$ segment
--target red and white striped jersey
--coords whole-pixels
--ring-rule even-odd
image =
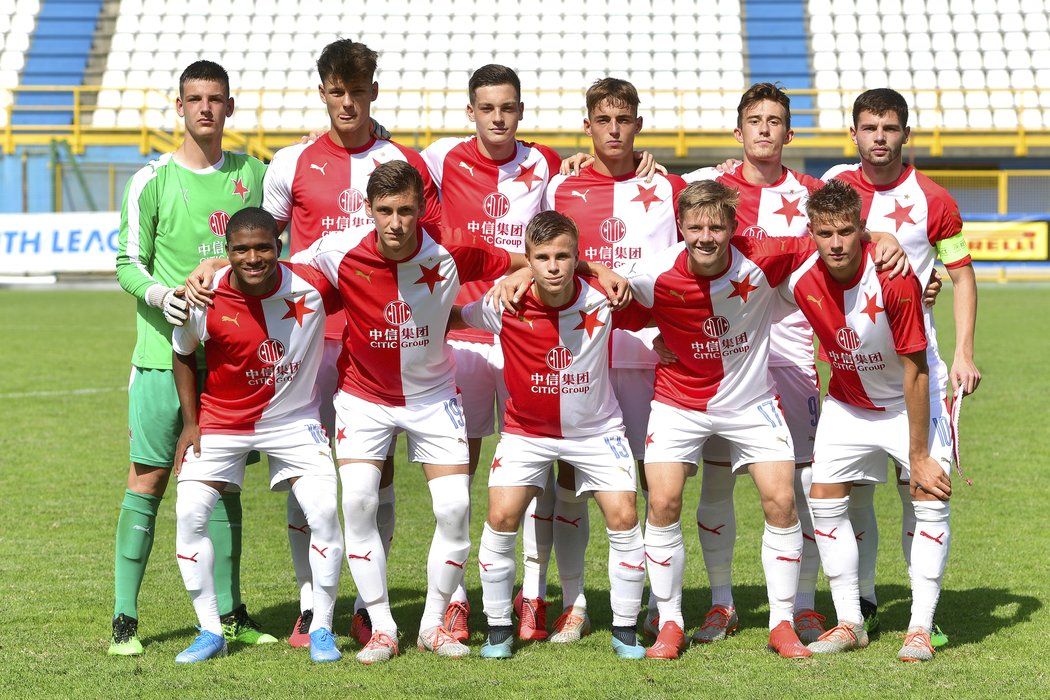
[[[529,291],[523,298],[520,310],[513,313],[494,309],[482,299],[462,308],[464,322],[500,336],[504,354],[504,376],[509,395],[506,405],[505,432],[532,437],[571,438],[600,435],[623,427],[623,418],[609,379],[609,339],[614,328],[641,328],[648,322],[649,313],[634,303],[621,311],[611,312],[604,290],[589,280],[577,276],[575,280],[577,291],[575,298],[564,306],[555,308],[544,305]]]
[[[889,279],[888,272],[877,272],[873,259],[874,245],[868,242],[864,248],[861,266],[855,278],[847,284],[840,284],[832,278],[818,255],[814,253],[804,265],[790,276],[787,286],[795,301],[810,320],[832,369],[828,393],[837,400],[862,408],[876,410],[904,410],[903,365],[898,355],[922,351],[927,346],[922,307],[922,293],[915,276],[910,274]]]
[[[421,173],[424,183],[425,212],[420,223],[436,225],[440,220],[440,201],[428,169],[418,153],[392,141],[373,139],[358,149],[342,148],[326,134],[312,143],[289,146],[276,152],[264,178],[263,207],[279,221],[290,222],[290,253],[294,254],[307,248],[320,238],[336,231],[372,231],[375,224],[365,211],[367,181],[377,165],[394,160],[407,161]],[[326,333],[329,338],[341,339],[344,323],[340,314],[330,318]]]
[[[962,229],[961,215],[957,204],[949,192],[910,165],[906,165],[897,181],[878,187],[864,179],[860,163],[836,166],[824,174],[824,180],[834,177],[847,181],[862,197],[862,215],[869,230],[890,232],[896,237],[905,251],[920,285],[925,288],[932,274],[937,256],[936,243],[960,234]],[[940,357],[932,308],[924,306],[927,340],[927,357],[930,373],[931,390],[935,388],[943,395],[947,384],[947,367]],[[961,267],[972,263],[970,255],[946,264],[950,268]]]
[[[669,349],[677,355],[678,362],[656,367],[655,400],[686,410],[738,410],[772,391],[768,373],[769,337],[778,285],[805,261],[814,248],[810,238],[757,239],[734,236],[729,247],[730,264],[722,274],[711,277],[696,275],[689,271],[685,244],[681,243],[659,254],[629,279],[635,300],[649,308]]]
[[[582,259],[605,263],[626,277],[645,260],[675,244],[680,239],[677,220],[677,195],[686,185],[678,175],[656,175],[650,184],[632,173],[616,178],[601,174],[592,167],[583,169],[578,176],[556,175],[548,186],[546,200],[547,207],[569,216],[575,221],[580,233],[579,248]],[[613,368],[653,368],[659,359],[651,348],[656,329],[647,329],[637,333],[618,331],[613,334]]]
[[[528,223],[543,207],[546,186],[560,166],[560,158],[551,148],[517,140],[515,153],[508,159],[501,161],[490,160],[479,152],[476,135],[465,138],[442,138],[423,150],[421,154],[440,192],[442,202],[441,223],[449,231],[461,231],[480,236],[494,246],[516,253],[524,253],[524,231]],[[470,283],[463,286],[455,303],[463,305],[480,298],[490,285],[483,283]],[[478,330],[457,330],[448,334],[450,339],[492,343],[492,335]]]
[[[823,185],[823,181],[784,167],[782,176],[776,183],[766,186],[750,183],[743,177],[743,166],[731,172],[721,174],[714,168],[703,168],[682,176],[685,181],[715,180],[738,191],[740,199],[736,212],[738,222],[736,233],[746,237],[787,236],[799,237],[808,236],[808,217],[804,208],[809,195]],[[775,302],[774,323],[770,338],[770,366],[813,366],[812,330],[804,315],[793,305],[779,296]]]
[[[324,323],[327,315],[341,314],[342,304],[337,290],[323,275],[309,266],[280,262],[279,267],[281,278],[277,288],[265,297],[254,297],[235,290],[229,284],[230,268],[225,268],[216,274],[212,287],[216,291],[212,307],[193,307],[185,324],[173,330],[173,347],[180,355],[192,354],[203,340],[208,371],[200,402],[199,424],[203,433],[252,433],[258,430],[284,426],[299,420],[318,420],[319,397],[317,393],[316,376],[322,360]]]
[[[430,231],[419,227],[417,252],[404,260],[395,262],[384,257],[376,247],[376,232],[343,232],[323,237],[301,256],[337,285],[346,311],[347,331],[340,361],[342,390],[366,400],[390,406],[410,405],[448,399],[456,394],[454,361],[444,338],[453,303],[463,282],[495,279],[509,272],[510,254],[472,236]]]

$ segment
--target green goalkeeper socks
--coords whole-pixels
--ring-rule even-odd
[[[215,556],[214,565],[215,587],[220,615],[229,613],[241,605],[240,588],[240,564],[242,545],[242,513],[240,492],[229,492],[223,494],[214,509],[208,525],[209,535],[213,544]]]
[[[131,618],[138,618],[137,601],[146,566],[153,546],[156,517],[161,500],[157,497],[126,490],[118,519],[116,535],[114,577],[115,585],[114,619],[122,613]]]

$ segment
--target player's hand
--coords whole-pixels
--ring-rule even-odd
[[[737,159],[729,158],[723,162],[714,166],[717,172],[725,174],[726,173],[733,173],[742,163],[742,161]]]
[[[651,183],[655,175],[659,173],[663,175],[667,175],[667,169],[656,161],[655,156],[647,151],[634,151],[634,157],[637,164],[635,174],[639,177],[644,177],[646,183]]]
[[[910,460],[910,492],[913,499],[920,498],[924,494],[930,495],[941,501],[949,501],[952,492],[950,479],[939,463],[927,454],[925,456],[917,458],[913,455]]]
[[[873,233],[871,235],[876,244],[875,257],[876,268],[880,271],[889,270],[889,279],[907,274],[911,268],[906,254],[899,242],[891,233]]]
[[[673,364],[678,361],[677,355],[669,349],[661,335],[656,336],[653,340],[653,350],[658,354],[660,364],[665,365]]]
[[[559,169],[559,174],[564,175],[579,175],[583,168],[590,167],[593,163],[595,159],[593,155],[584,153],[577,153],[563,160]]]
[[[371,127],[370,131],[371,135],[380,140],[390,140],[391,136],[390,132],[373,118],[371,118]]]
[[[937,297],[942,289],[943,285],[942,279],[936,270],[933,270],[929,281],[923,291],[923,305],[931,308],[935,305]]]
[[[180,474],[187,450],[193,448],[194,456],[199,458],[201,454],[200,447],[200,430],[199,425],[188,426],[187,424],[183,429],[177,444],[175,454],[174,474],[177,476]]]
[[[967,358],[956,354],[954,358],[950,373],[950,376],[954,393],[972,394],[977,388],[981,380],[981,375],[971,358]]]
[[[520,301],[532,284],[533,276],[530,268],[524,267],[497,281],[494,285],[485,295],[485,301],[492,303],[494,309],[513,312],[518,310]]]
[[[630,287],[626,279],[611,269],[600,264],[591,264],[594,268],[595,278],[602,287],[606,294],[610,303],[610,308],[614,310],[621,308],[630,303],[632,296]]]
[[[187,278],[185,288],[185,297],[188,302],[197,307],[212,306],[215,293],[211,288],[215,271],[212,263],[206,260],[200,263]]]
[[[166,321],[173,326],[182,326],[188,317],[188,304],[185,298],[186,287],[181,285],[167,292],[164,298],[163,307],[163,313]]]
[[[327,128],[323,128],[321,129],[316,129],[311,131],[306,135],[300,138],[299,144],[304,145],[309,145],[328,133],[329,129]]]

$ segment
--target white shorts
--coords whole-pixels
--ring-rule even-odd
[[[654,400],[648,429],[649,443],[645,458],[645,463],[683,463],[695,466],[700,458],[705,443],[712,435],[721,435],[730,445],[730,462],[735,473],[744,472],[749,464],[761,462],[792,461],[794,457],[791,435],[775,396],[769,395],[738,411],[722,411],[706,412],[680,409]]]
[[[235,485],[238,491],[243,486],[246,459],[251,451],[257,450],[268,455],[271,490],[288,490],[288,479],[309,475],[335,477],[335,472],[328,439],[317,421],[300,421],[290,425],[249,434],[231,434],[211,433],[203,434],[200,441],[201,455],[195,458],[192,448],[187,451],[178,480],[183,481],[219,481]]]
[[[448,344],[452,350],[456,364],[456,383],[460,391],[468,438],[482,438],[492,434],[495,422],[501,432],[503,428],[503,413],[508,394],[503,376],[504,364],[502,350],[499,345],[456,340],[449,340]]]
[[[338,369],[338,359],[343,346],[340,340],[325,337],[323,345],[323,353],[315,384],[318,398],[320,419],[329,436],[333,436],[335,423],[334,397],[338,390],[340,375]]]
[[[907,413],[903,411],[877,411],[855,407],[828,396],[825,399],[817,431],[812,475],[814,483],[886,483],[888,470],[887,456],[902,470],[901,479],[907,481],[910,476],[909,461],[910,433]],[[935,400],[930,403],[931,418],[929,447],[931,456],[950,474],[952,447],[949,415],[943,403]]]
[[[615,397],[621,408],[628,441],[635,456],[639,459],[644,459],[646,447],[646,438],[652,399],[654,394],[655,368],[611,368],[610,379]]]
[[[820,398],[819,379],[814,366],[769,367],[769,373],[791,435],[795,453],[795,464],[805,464],[812,462],[817,422],[819,414]],[[705,443],[703,457],[705,462],[727,464],[731,462],[729,442],[719,436],[714,436]]]
[[[636,492],[635,460],[623,432],[612,432],[605,435],[574,438],[529,437],[513,434],[503,433],[495,450],[488,482],[489,487],[507,487],[534,486],[543,491],[554,460],[563,460],[575,466],[576,495],[592,492]]]
[[[389,453],[394,435],[404,431],[408,437],[408,461],[439,465],[466,465],[469,460],[464,418],[458,395],[444,400],[407,406],[386,406],[361,399],[341,390],[335,400],[337,437],[336,442],[336,455],[339,460],[358,460],[383,461]]]

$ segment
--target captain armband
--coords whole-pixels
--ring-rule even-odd
[[[949,266],[970,256],[970,251],[966,240],[961,233],[959,233],[949,238],[937,241],[935,245],[939,258],[944,265]]]

